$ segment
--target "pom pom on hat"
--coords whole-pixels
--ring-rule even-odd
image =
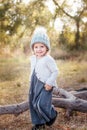
[[[49,51],[50,47],[50,41],[48,36],[46,32],[46,29],[43,27],[40,27],[36,28],[34,32],[31,40],[30,46],[33,50],[33,46],[34,44],[39,42],[44,44],[48,49]]]

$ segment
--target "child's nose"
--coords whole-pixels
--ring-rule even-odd
[[[42,48],[38,47],[38,51],[39,50]]]

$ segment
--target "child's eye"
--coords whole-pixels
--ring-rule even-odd
[[[42,49],[44,46],[41,46]]]

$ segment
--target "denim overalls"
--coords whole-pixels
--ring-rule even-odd
[[[44,123],[48,122],[56,116],[56,111],[55,111],[53,106],[52,103],[52,90],[50,91],[45,90],[44,85],[46,85],[42,82],[36,77],[35,71],[34,69],[31,79],[31,81],[29,95],[29,104],[31,117],[32,123],[36,125],[39,124],[46,124]]]

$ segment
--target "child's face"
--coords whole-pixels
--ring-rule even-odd
[[[37,57],[41,57],[45,55],[47,52],[47,48],[44,44],[40,43],[35,43],[33,47],[34,53]]]

